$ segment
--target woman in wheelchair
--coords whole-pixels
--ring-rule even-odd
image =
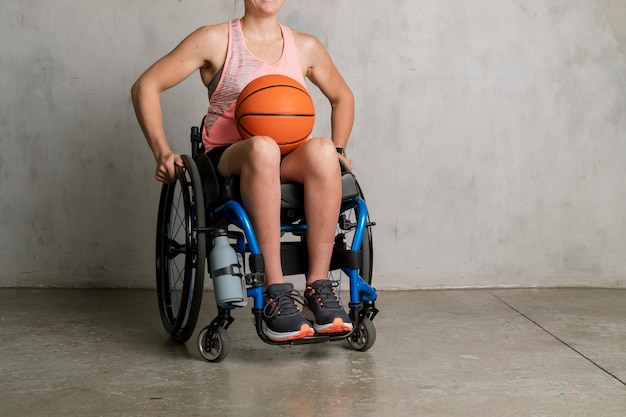
[[[341,199],[341,172],[338,158],[351,169],[351,163],[343,154],[352,128],[354,113],[353,95],[321,43],[312,36],[297,32],[279,24],[278,15],[285,0],[245,0],[244,17],[226,23],[203,27],[190,34],[173,50],[150,67],[132,86],[132,98],[139,123],[156,160],[156,179],[167,184],[176,180],[176,166],[183,166],[181,157],[170,149],[165,135],[159,98],[164,91],[176,85],[198,70],[209,95],[209,107],[202,130],[202,142],[209,158],[222,176],[239,176],[242,202],[252,222],[265,263],[266,277],[264,323],[268,338],[275,341],[297,340],[317,334],[339,334],[352,332],[352,324],[328,277]],[[278,146],[271,138],[258,136],[243,141],[237,130],[234,118],[235,103],[240,92],[250,81],[266,74],[287,75],[305,85],[305,77],[321,90],[331,104],[331,138],[311,138],[287,155],[282,157]],[[280,255],[280,221],[281,183],[296,182],[304,185],[304,202],[307,221],[307,237],[309,260],[306,290],[302,298],[283,277]],[[303,317],[298,304],[305,304],[315,315],[313,327]]]

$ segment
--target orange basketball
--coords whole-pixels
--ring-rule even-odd
[[[236,103],[235,116],[239,133],[244,140],[254,136],[267,136],[273,138],[278,144],[283,155],[292,151],[307,140],[311,134],[314,124],[315,116],[314,104],[306,88],[290,77],[272,74],[260,77],[250,82],[241,92]]]

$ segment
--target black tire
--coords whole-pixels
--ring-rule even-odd
[[[347,340],[352,349],[360,351],[366,351],[370,349],[374,344],[376,340],[376,330],[374,325],[369,318],[362,318],[360,321],[358,326],[354,329],[352,334],[348,338]]]
[[[201,181],[195,162],[188,155],[183,155],[184,168],[177,168],[177,182],[162,185],[157,224],[156,251],[156,282],[159,310],[163,326],[172,339],[178,343],[184,343],[192,336],[197,320],[201,303],[205,271],[206,251],[206,240],[205,233],[197,230],[205,228],[205,212]]]
[[[209,330],[210,326],[206,326],[198,335],[198,348],[201,355],[204,359],[210,362],[219,362],[226,357],[230,349],[231,344],[230,337],[226,329],[218,326],[209,339]]]

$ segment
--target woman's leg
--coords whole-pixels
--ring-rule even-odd
[[[281,155],[278,146],[270,137],[254,137],[230,146],[224,153],[218,165],[218,171],[223,175],[239,175],[242,201],[254,229],[264,259],[266,279],[264,318],[264,331],[268,338],[275,341],[286,341],[300,339],[313,335],[314,331],[309,322],[304,319],[294,300],[293,284],[284,282],[280,257],[280,210],[281,198],[280,173]]]
[[[309,255],[309,270],[307,276],[308,283],[327,278],[331,259],[341,200],[341,172],[336,150],[332,141],[326,138],[313,138],[297,148],[292,153],[285,157],[281,166],[281,182],[298,182],[304,184],[304,197],[305,213],[307,221],[307,240]]]
[[[218,165],[219,173],[224,176],[233,175],[240,175],[240,188],[243,204],[251,221],[262,253],[264,257],[267,285],[284,282],[280,258],[280,165],[281,159],[280,150],[273,139],[265,137],[254,137],[230,146],[224,153]]]
[[[315,316],[314,330],[319,334],[344,334],[350,332],[353,327],[348,316],[341,303],[338,295],[334,288],[336,283],[328,280],[328,274],[341,202],[341,171],[335,147],[331,140],[323,138],[310,140],[298,148],[291,154],[284,158],[281,170],[281,180],[286,181],[296,181],[304,184],[305,206],[305,213],[307,221],[307,240],[309,255],[309,269],[307,277],[307,285],[304,295],[308,307]]]

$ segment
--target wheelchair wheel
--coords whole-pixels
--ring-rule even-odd
[[[205,227],[205,214],[201,182],[195,162],[188,155],[183,155],[184,168],[177,168],[177,181],[171,184],[163,184],[161,193],[157,226],[156,249],[156,281],[158,301],[162,324],[173,340],[179,343],[184,343],[191,337],[196,324],[201,303],[205,270],[206,250],[206,241],[204,233],[197,231]]]
[[[230,337],[226,329],[222,327],[217,327],[213,333],[209,336],[210,331],[210,326],[207,326],[199,333],[197,341],[198,348],[201,355],[204,359],[210,362],[219,362],[226,357],[230,349]]]
[[[373,269],[373,254],[372,225],[368,213],[367,218],[367,225],[363,237],[361,249],[363,254],[363,263],[362,267],[359,271],[359,275],[371,286]],[[356,209],[351,209],[341,214],[337,230],[336,240],[343,240],[343,243],[337,242],[335,244],[342,244],[346,249],[350,249],[351,247],[356,227]],[[365,200],[361,189],[357,182],[359,194],[358,197]]]
[[[374,344],[376,339],[376,330],[372,321],[368,318],[362,318],[360,321],[358,326],[354,329],[352,334],[348,338],[347,340],[352,349],[360,351],[366,351],[370,349]]]

